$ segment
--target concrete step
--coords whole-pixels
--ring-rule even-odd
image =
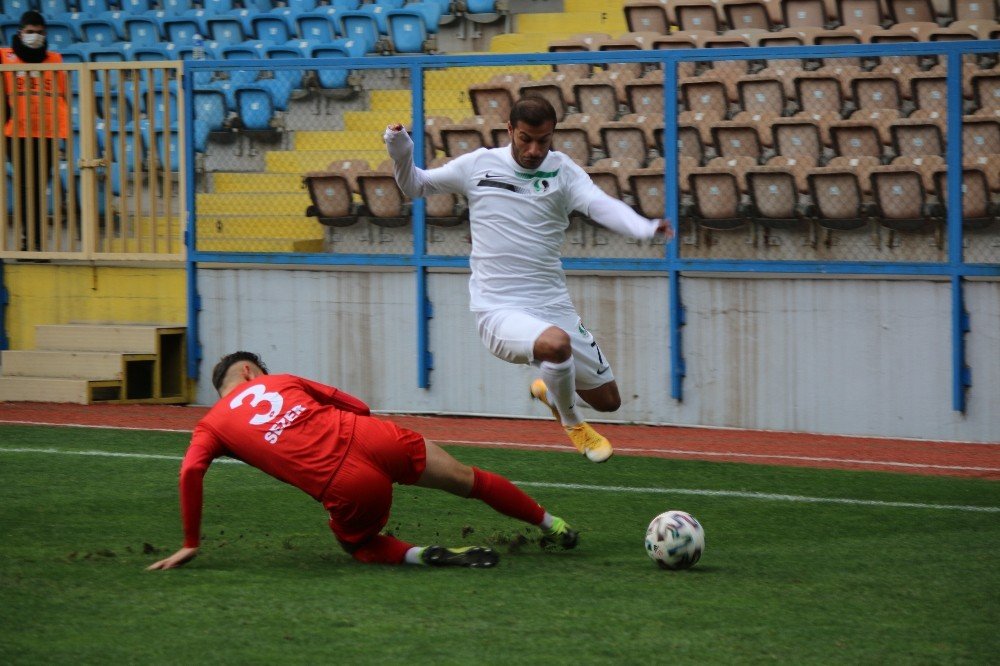
[[[33,377],[98,380],[114,380],[118,381],[123,379],[124,365],[128,360],[156,360],[154,355],[128,354],[109,352],[54,351],[24,350],[7,350],[0,353],[3,376]]]
[[[199,217],[211,215],[251,215],[264,210],[272,214],[287,215],[302,214],[307,206],[311,203],[308,194],[304,191],[298,192],[268,192],[252,194],[246,193],[202,193],[197,195],[197,208]]]
[[[261,252],[272,253],[276,252],[289,253],[318,253],[324,251],[322,238],[301,240],[260,238],[242,238],[238,239],[198,239],[198,250],[204,252]]]
[[[298,151],[271,151],[265,157],[268,172],[295,173],[303,174],[310,171],[324,171],[331,162],[342,160],[355,160],[362,159],[368,161],[372,168],[376,167],[384,160],[390,159],[383,143],[378,150],[320,150]]]
[[[384,128],[373,126],[368,131],[304,131],[296,132],[295,139],[295,150],[346,150],[350,151],[367,150],[377,151],[386,149],[382,136]],[[405,118],[409,117],[408,111]]]
[[[587,32],[603,32],[616,36],[629,30],[623,12],[620,7],[616,10],[587,11],[554,13],[528,13],[520,14],[516,17],[515,24],[517,33],[527,33],[550,34],[558,32],[582,33]],[[541,52],[547,51],[547,45]]]
[[[291,192],[303,190],[302,175],[298,173],[228,173],[216,172],[213,177],[213,188],[214,193],[239,192]]]
[[[88,404],[95,402],[117,401],[121,399],[121,381],[94,381],[83,379],[66,379],[35,377],[0,377],[0,401],[28,401]]]
[[[61,351],[95,351],[148,354],[156,354],[160,352],[160,337],[164,334],[183,334],[184,327],[130,324],[125,325],[117,324],[106,325],[94,324],[66,324],[64,325],[40,325],[36,327],[36,346],[38,350]]]

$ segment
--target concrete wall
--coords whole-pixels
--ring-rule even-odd
[[[951,349],[949,284],[945,282],[901,280],[686,277],[681,284],[688,322],[682,333],[687,370],[681,403],[670,398],[667,282],[662,276],[570,276],[570,286],[579,310],[611,362],[623,395],[623,408],[603,420],[700,425],[970,441],[1000,441],[1000,282],[973,282],[965,290],[973,329],[966,342],[974,382],[965,416],[951,410]],[[215,401],[208,376],[216,359],[231,350],[246,349],[262,353],[273,371],[304,374],[354,392],[382,411],[547,417],[528,397],[527,387],[534,374],[532,368],[509,365],[492,357],[479,342],[468,304],[466,273],[432,273],[428,284],[435,315],[430,324],[430,347],[435,359],[429,390],[417,389],[415,283],[410,272],[256,269],[201,269],[198,275],[202,302],[201,337],[204,352],[197,400],[207,404]]]

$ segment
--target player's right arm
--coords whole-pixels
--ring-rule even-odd
[[[200,542],[200,533],[203,499],[203,479],[211,462],[222,453],[214,433],[203,425],[199,423],[192,436],[192,440],[181,465],[179,487],[184,540],[182,548],[169,557],[150,565],[146,570],[162,570],[174,568],[185,564],[197,555]]]
[[[441,193],[465,194],[466,180],[464,169],[466,161],[460,157],[439,168],[425,170],[416,166],[413,159],[413,141],[401,124],[387,125],[383,136],[388,152],[394,163],[394,174],[397,184],[407,197],[414,199],[430,194]]]

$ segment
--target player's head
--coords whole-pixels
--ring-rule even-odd
[[[43,16],[40,12],[33,10],[29,10],[22,13],[19,23],[19,29],[18,36],[21,42],[28,48],[42,48],[45,43],[46,22]]]
[[[550,151],[557,118],[554,108],[547,100],[539,96],[528,96],[520,99],[512,107],[507,128],[511,138],[511,150],[514,160],[521,166],[527,169],[537,169]]]
[[[243,371],[247,363],[251,364],[263,374],[268,374],[266,366],[257,354],[245,351],[237,351],[223,356],[213,369],[212,376],[213,387],[222,395],[222,387],[228,384]]]

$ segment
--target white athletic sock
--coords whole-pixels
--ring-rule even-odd
[[[567,427],[579,425],[583,420],[576,411],[575,368],[574,359],[571,357],[565,361],[560,363],[545,361],[540,364],[541,377],[546,385],[549,404],[559,412],[562,424]]]
[[[407,550],[404,561],[406,564],[417,565],[423,565],[424,563],[421,557],[425,547],[414,546]]]
[[[549,530],[552,526],[554,521],[554,517],[546,511],[544,514],[542,521],[538,525],[538,527],[543,530]]]

